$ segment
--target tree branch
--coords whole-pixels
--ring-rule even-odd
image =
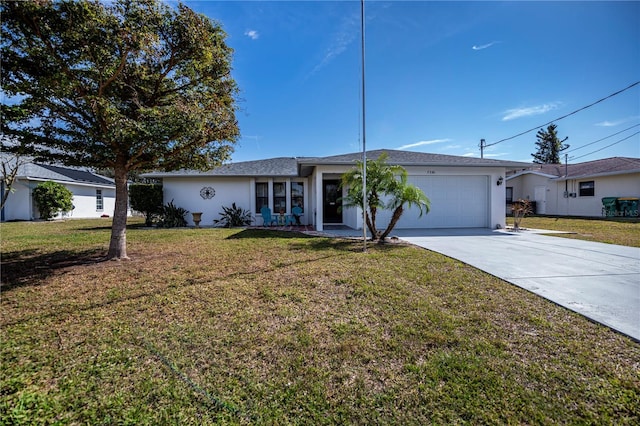
[[[124,69],[127,60],[131,49],[125,49],[120,59],[120,64],[116,70],[105,82],[100,84],[98,90],[98,96],[103,96],[104,90],[121,74]]]
[[[80,80],[77,77],[70,69],[65,61],[57,55],[57,50],[51,43],[49,39],[44,36],[38,23],[36,17],[31,18],[24,16],[22,18],[30,22],[35,34],[47,49],[52,58],[54,58],[57,64],[65,75],[72,81],[77,82],[77,89],[81,97],[87,96],[88,90],[82,85]]]

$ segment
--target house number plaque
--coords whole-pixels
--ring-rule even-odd
[[[204,187],[200,190],[200,194],[203,199],[210,199],[214,197],[215,195],[215,189],[211,187]]]

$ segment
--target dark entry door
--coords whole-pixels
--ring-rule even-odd
[[[339,210],[340,204],[338,200],[342,194],[339,188],[340,180],[325,180],[323,183],[323,197],[324,201],[323,206],[323,223],[342,223],[342,212]]]

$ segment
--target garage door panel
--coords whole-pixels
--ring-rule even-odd
[[[396,228],[444,228],[467,227],[488,227],[488,176],[409,176],[409,182],[421,188],[431,202],[431,211],[419,218],[419,209],[415,208],[406,209]],[[389,220],[390,212],[380,221],[380,225],[386,225]]]

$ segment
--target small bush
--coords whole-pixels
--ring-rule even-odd
[[[152,226],[153,222],[163,211],[163,187],[159,184],[132,184],[129,188],[129,197],[132,209],[139,212],[143,213],[145,217],[145,226]]]
[[[238,208],[234,202],[231,207],[222,207],[223,212],[219,213],[221,219],[214,219],[214,225],[230,228],[235,227],[239,227],[246,226],[250,225],[252,221],[252,217],[250,212],[239,207]]]
[[[173,200],[163,207],[161,215],[161,219],[157,226],[166,228],[179,227],[187,227],[187,222],[185,216],[189,211],[181,207],[174,206]]]
[[[531,214],[532,212],[531,202],[528,200],[519,199],[519,200],[513,203],[512,207],[514,222],[514,230],[519,231],[522,219],[528,214]]]
[[[58,213],[71,211],[73,208],[72,199],[73,201],[73,194],[64,185],[51,181],[40,183],[33,191],[33,196],[36,203],[42,219],[49,220],[55,217]]]

